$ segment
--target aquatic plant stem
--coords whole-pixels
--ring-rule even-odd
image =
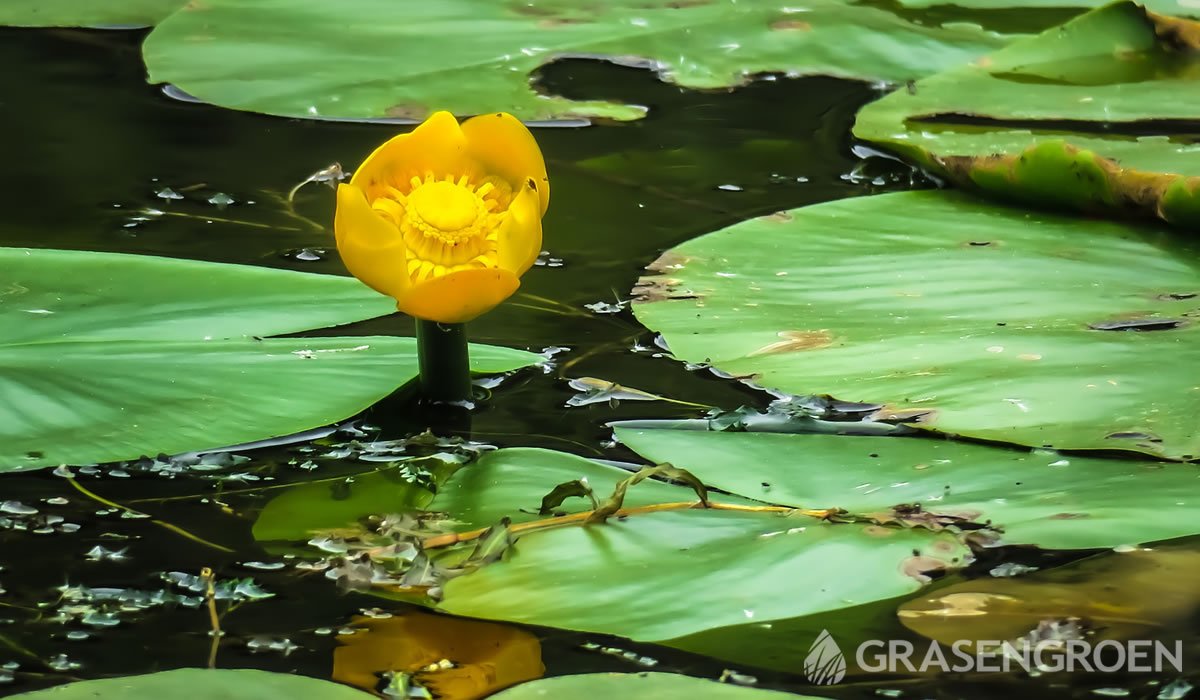
[[[210,567],[204,567],[201,572],[201,578],[205,584],[205,600],[210,620],[210,632],[211,640],[207,668],[216,668],[216,660],[219,648],[220,639],[223,634],[216,608],[215,597],[215,574]]]
[[[767,505],[746,505],[711,502],[706,505],[698,501],[664,503],[620,509],[611,514],[615,518],[667,511],[698,509],[761,513],[775,513],[785,515],[801,515],[826,520],[838,514],[840,509],[809,509]],[[586,524],[596,511],[590,510],[584,512],[515,524],[509,528],[510,535],[517,535],[555,527]],[[425,538],[421,544],[423,550],[445,547],[478,539],[491,528],[480,528],[465,532],[440,534]]]
[[[150,518],[150,522],[197,543],[228,553],[234,553],[233,549],[206,540],[179,527],[156,518]],[[93,500],[109,507],[121,510],[136,516],[145,517],[151,517],[146,514],[107,499],[89,490],[73,478],[68,478],[67,482],[77,490]]]
[[[471,385],[469,356],[465,324],[448,324],[418,319],[416,323],[420,385],[421,393],[424,399],[433,402],[465,405],[471,400]]]

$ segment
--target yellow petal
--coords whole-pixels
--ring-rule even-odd
[[[540,204],[538,194],[532,188],[524,187],[513,200],[500,226],[497,239],[498,266],[519,276],[525,273],[535,262],[540,252],[542,243],[542,234]]]
[[[531,181],[539,196],[540,204],[539,214],[544,214],[548,206],[550,190],[544,159],[534,137],[521,121],[506,113],[492,113],[471,118],[462,123],[461,129],[468,143],[468,154],[482,166],[486,173],[499,175],[512,184],[514,191],[524,187]]]
[[[338,250],[347,269],[357,278],[380,293],[397,298],[406,294],[411,285],[406,270],[406,251],[400,232],[394,225],[372,209],[361,190],[353,185],[340,184],[338,188],[334,227]]]
[[[471,269],[458,271],[417,284],[405,295],[397,298],[399,310],[417,318],[445,323],[463,323],[483,314],[510,296],[520,285],[516,275],[509,271],[501,269]]]
[[[394,137],[375,150],[355,171],[350,183],[366,192],[373,198],[384,192],[387,186],[402,183],[406,184],[412,175],[423,177],[426,170],[435,173],[462,172],[469,162],[467,154],[467,141],[454,116],[448,112],[441,111],[435,113],[411,132]]]

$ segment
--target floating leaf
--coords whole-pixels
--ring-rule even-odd
[[[41,690],[10,696],[27,700],[160,700],[165,697],[208,697],[226,700],[260,700],[266,697],[300,697],[313,700],[368,700],[372,695],[339,684],[289,673],[277,673],[248,669],[208,669],[187,668],[143,675],[80,681]]]
[[[94,28],[130,28],[154,25],[184,5],[187,0],[5,0],[0,5],[0,25],[35,27],[66,26],[76,26]]]
[[[591,56],[655,69],[664,79],[684,87],[706,89],[736,86],[763,72],[907,80],[957,65],[1004,44],[1009,36],[960,21],[913,22],[885,9],[833,0],[726,2],[658,0],[629,0],[583,5],[573,2],[527,4],[476,0],[446,0],[417,4],[378,0],[260,0],[250,5],[240,0],[194,2],[159,25],[146,41],[143,49],[152,82],[171,82],[197,98],[227,107],[295,117],[398,117],[420,119],[436,107],[464,115],[503,110],[523,118],[598,117],[625,120],[642,117],[645,107],[597,100],[574,100],[537,93],[531,84],[530,73],[563,56]]]
[[[616,429],[619,440],[651,461],[669,460],[702,475],[709,486],[768,502],[817,508],[837,508],[881,522],[941,530],[946,524],[983,523],[1000,532],[999,542],[1066,549],[1127,545],[1200,533],[1200,502],[1181,496],[1200,486],[1200,469],[1196,465],[1085,458],[928,439],[629,429]],[[949,522],[931,522],[928,516],[948,516]]]
[[[335,422],[361,411],[416,375],[415,343],[410,337],[259,338],[346,323],[389,313],[390,302],[349,278],[152,257],[70,251],[0,248],[0,265],[7,273],[0,285],[0,385],[0,471],[137,458],[142,455],[209,449],[292,433]],[[472,353],[475,370],[503,371],[539,361],[536,355],[514,350],[476,345]]]
[[[743,687],[679,675],[662,673],[620,674],[613,673],[605,674],[596,673],[554,677],[521,685],[493,696],[497,700],[530,700],[546,698],[621,698],[625,700],[694,700],[699,697],[708,700],[821,700],[815,696],[799,695],[769,690]]]
[[[450,480],[430,506],[469,526],[494,516],[513,515],[512,533],[519,537],[502,560],[446,582],[440,608],[453,614],[615,634],[639,640],[663,640],[750,620],[763,622],[895,597],[921,588],[920,572],[962,566],[968,554],[962,544],[946,533],[827,522],[728,496],[713,497],[714,509],[697,508],[693,489],[648,479],[627,491],[621,517],[584,525],[585,509],[568,526],[531,528],[529,506],[536,507],[549,484],[584,478],[598,491],[614,488],[632,478],[627,472],[562,453],[518,448],[489,453]],[[777,595],[784,588],[794,593]]]
[[[1200,286],[1195,244],[1163,236],[1159,229],[1038,214],[978,202],[948,191],[902,193],[836,201],[743,222],[673,248],[670,276],[698,297],[634,303],[637,318],[662,334],[678,359],[709,364],[736,376],[751,376],[757,384],[797,394],[827,393],[846,401],[879,404],[874,420],[907,421],[916,427],[983,439],[1066,449],[1132,450],[1180,460],[1200,456],[1200,432],[1194,419],[1200,400],[1190,368],[1200,362],[1200,325],[1173,323],[1200,314],[1200,306],[1190,294]],[[779,341],[779,333],[800,324],[829,331],[832,345],[804,351],[762,354],[761,349]],[[1155,319],[1176,327],[1148,332],[1105,332],[1090,326],[1115,319]],[[1171,362],[1146,362],[1147,357],[1171,357]]]
[[[1200,148],[1194,142],[1194,120],[1200,104],[1200,23],[1152,13],[1132,2],[1116,2],[1030,39],[1021,40],[978,61],[917,82],[909,89],[897,91],[860,111],[854,134],[895,151],[960,184],[1005,198],[1088,211],[1156,216],[1183,226],[1200,224]]]

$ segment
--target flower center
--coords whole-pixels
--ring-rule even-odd
[[[408,252],[408,273],[415,284],[458,270],[494,267],[497,230],[511,196],[506,196],[510,188],[487,181],[472,186],[469,176],[446,175],[441,181],[428,171],[423,179],[415,176],[399,188],[388,186],[370,203],[376,211],[392,220],[399,229]]]
[[[464,234],[468,237],[476,231],[463,231],[474,225],[487,212],[482,200],[470,190],[450,182],[440,181],[420,185],[409,195],[407,220],[423,230],[426,235],[436,237],[448,243],[461,241]]]

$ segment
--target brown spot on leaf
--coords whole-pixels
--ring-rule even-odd
[[[867,514],[868,518],[880,525],[898,525],[908,528],[918,527],[934,531],[939,531],[951,526],[957,526],[969,524],[979,518],[981,514],[979,511],[964,511],[956,513],[946,512],[935,512],[927,510],[919,503],[894,505],[889,511]]]
[[[691,259],[668,250],[658,258],[646,266],[646,270],[653,274],[643,275],[637,280],[631,292],[633,299],[639,302],[650,302],[671,299],[700,299],[700,295],[688,289],[679,289],[682,281],[667,275],[680,269]]]
[[[1157,36],[1170,48],[1182,52],[1190,52],[1200,50],[1200,22],[1182,18],[1159,14],[1147,11],[1146,15],[1153,25]]]
[[[868,525],[862,529],[864,534],[874,537],[883,538],[894,536],[899,531],[893,528],[889,528],[878,525]]]
[[[808,330],[780,331],[777,335],[781,340],[762,347],[748,354],[747,357],[813,350],[827,347],[833,343],[833,337],[828,329]]]
[[[770,23],[769,28],[774,31],[809,31],[813,28],[810,23],[794,19],[780,19]]]
[[[787,211],[780,211],[762,218],[771,221],[783,223],[792,221],[794,218],[792,214]]]
[[[1075,513],[1065,512],[1063,513],[1058,513],[1048,517],[1052,520],[1074,520],[1085,519],[1091,516],[1085,513]]]
[[[1173,292],[1171,293],[1165,293],[1157,295],[1155,298],[1163,301],[1186,300],[1195,298],[1198,294],[1197,292]]]
[[[660,275],[647,275],[639,278],[631,291],[631,295],[634,301],[645,303],[673,299],[699,299],[701,296],[689,290],[680,288],[681,280]]]
[[[912,578],[923,584],[929,582],[933,579],[929,574],[936,572],[945,572],[949,567],[945,561],[931,557],[918,554],[914,555],[902,561],[900,569],[903,574]]]
[[[400,103],[384,109],[384,116],[391,118],[398,118],[418,120],[424,120],[429,114],[429,110],[427,106],[416,103]]]
[[[590,21],[586,19],[575,17],[573,18],[562,17],[558,18],[549,18],[539,21],[537,25],[539,28],[550,29],[566,26],[590,23]]]
[[[685,264],[691,261],[691,258],[686,257],[672,251],[667,251],[662,254],[656,259],[645,267],[645,270],[656,273],[664,273],[682,268]]]

